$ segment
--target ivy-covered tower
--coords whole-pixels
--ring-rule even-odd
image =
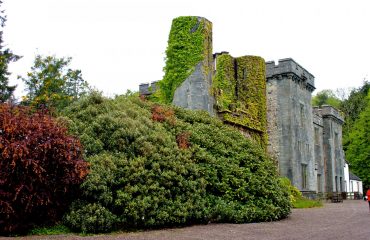
[[[267,141],[266,104],[266,85],[265,62],[263,58],[256,56],[245,56],[234,58],[226,52],[212,54],[212,23],[203,17],[178,17],[173,20],[166,52],[166,66],[164,67],[165,75],[162,80],[153,84],[140,84],[140,95],[150,95],[151,99],[166,103],[170,103],[188,109],[208,111],[212,115],[217,115],[226,123],[238,129],[246,136],[253,139],[266,149]]]
[[[215,53],[214,59],[215,63],[215,75],[213,79],[213,92],[215,99],[215,107],[218,114],[224,122],[237,128],[246,136],[255,140],[264,148],[267,143],[266,95],[266,87],[265,60],[258,56],[245,56],[234,58],[226,52]]]
[[[166,65],[164,69],[165,73],[163,80],[159,82],[160,90],[158,94],[162,101],[186,108],[191,109],[198,109],[205,110],[213,115],[213,96],[210,94],[211,90],[213,67],[212,40],[212,23],[206,19],[201,17],[187,16],[173,19],[166,52]]]

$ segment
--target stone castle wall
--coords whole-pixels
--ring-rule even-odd
[[[288,177],[292,182],[296,186],[302,191],[316,191],[316,184],[313,136],[313,122],[311,100],[311,95],[314,88],[314,76],[304,69],[292,59],[284,59],[279,61],[278,66],[273,62],[266,63],[266,72],[267,90],[268,98],[273,101],[267,103],[268,114],[270,122],[268,126],[269,137],[273,142],[269,143],[270,154],[274,154],[278,153],[277,157],[279,164],[279,170],[282,175]]]
[[[192,72],[182,83],[179,87],[175,90],[172,103],[177,106],[183,107],[189,109],[195,110],[199,109],[208,111],[211,115],[215,115],[213,106],[214,104],[214,100],[212,95],[211,90],[213,67],[212,35],[212,23],[205,18],[197,17],[197,22],[190,31],[194,31],[194,28],[201,25],[205,28],[203,32],[203,41],[202,45],[203,51],[203,59],[196,64]]]

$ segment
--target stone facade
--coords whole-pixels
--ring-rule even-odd
[[[311,101],[311,96],[314,89],[314,76],[298,64],[292,59],[281,59],[277,65],[273,62],[266,62],[267,106],[268,133],[269,139],[268,150],[271,155],[276,158],[279,165],[280,174],[289,178],[296,187],[309,196],[316,192],[339,192],[344,191],[344,153],[342,149],[342,126],[344,122],[343,118],[337,110],[330,106],[323,106],[320,108],[312,108]]]
[[[327,105],[325,105],[320,108],[314,108],[314,112],[318,115],[322,117],[323,132],[322,137],[322,143],[324,163],[325,183],[325,192],[340,192],[345,191],[345,185],[344,168],[345,164],[344,153],[342,146],[342,126],[344,122],[344,119],[336,109]]]
[[[268,127],[268,135],[271,140],[268,146],[270,152],[278,161],[280,174],[289,178],[294,186],[305,192],[316,192],[315,164],[314,157],[313,130],[313,121],[311,101],[311,96],[314,89],[314,76],[298,64],[293,59],[282,59],[276,66],[274,62],[266,62],[266,75],[268,100],[267,105]]]
[[[197,17],[198,22],[205,22],[204,26],[208,26],[203,44],[204,50],[203,60],[195,65],[190,75],[175,90],[172,104],[189,109],[198,109],[207,111],[212,115],[217,115],[227,124],[231,124],[239,130],[246,136],[252,138],[261,144],[277,162],[279,171],[281,175],[289,178],[294,186],[310,197],[317,193],[326,192],[339,192],[344,191],[344,153],[342,149],[342,130],[343,118],[337,110],[329,106],[323,106],[319,108],[312,108],[311,101],[315,80],[314,76],[292,59],[283,59],[278,62],[265,62],[262,58],[254,56],[246,56],[238,58],[233,58],[226,52],[212,54],[212,25],[207,19]],[[150,84],[141,84],[139,90],[141,95],[151,95],[157,90],[158,82]],[[266,138],[267,131],[268,143]]]

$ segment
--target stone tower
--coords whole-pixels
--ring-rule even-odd
[[[313,118],[311,100],[312,93],[314,89],[314,76],[297,63],[292,59],[281,59],[276,66],[274,62],[266,62],[266,69],[267,91],[267,115],[269,143],[268,144],[268,151],[277,159],[279,167],[280,175],[288,177],[295,186],[304,193],[316,192],[317,188],[317,183],[315,171],[314,149],[313,138]]]
[[[179,17],[173,19],[166,54],[166,63],[164,79],[160,83],[160,89],[165,93],[167,102],[172,102],[174,105],[190,109],[196,109],[205,110],[214,116],[213,104],[214,104],[211,92],[211,88],[213,69],[212,36],[212,23],[206,19],[201,17]]]
[[[318,116],[322,118],[322,132],[323,130],[322,139],[322,154],[324,166],[323,167],[323,172],[325,176],[325,192],[340,192],[345,191],[344,180],[344,153],[342,147],[342,127],[344,120],[340,113],[336,109],[328,105],[324,105],[320,108],[314,108],[314,113]],[[320,128],[315,125],[315,134],[318,130],[320,133]]]
[[[218,115],[224,122],[237,128],[247,137],[253,139],[264,148],[266,148],[267,142],[266,95],[266,75],[265,60],[258,56],[243,56],[234,58],[226,52],[223,52],[214,54],[215,70],[215,74],[213,80],[213,93],[215,101],[215,107]]]

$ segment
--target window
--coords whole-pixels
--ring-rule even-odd
[[[302,189],[306,189],[307,187],[307,164],[303,164],[301,165],[301,169],[302,185]]]
[[[339,177],[335,176],[335,191],[338,192],[338,178]]]
[[[315,144],[315,145],[319,145],[320,141],[319,140],[319,128],[315,127],[314,130]]]
[[[334,142],[336,151],[339,147],[339,142],[338,133],[335,133],[335,137]]]
[[[322,192],[321,176],[321,175],[322,174],[317,174],[317,192]]]
[[[305,147],[306,155],[309,155],[309,150],[310,150],[308,142],[307,144],[306,142]]]
[[[343,191],[342,186],[342,177],[340,177],[340,181],[339,184],[340,188],[339,189],[341,193]]]
[[[242,74],[243,72],[243,80],[246,80],[247,78],[247,69],[243,69]]]
[[[304,104],[300,103],[300,126],[303,127],[304,125],[305,116],[304,111]]]

